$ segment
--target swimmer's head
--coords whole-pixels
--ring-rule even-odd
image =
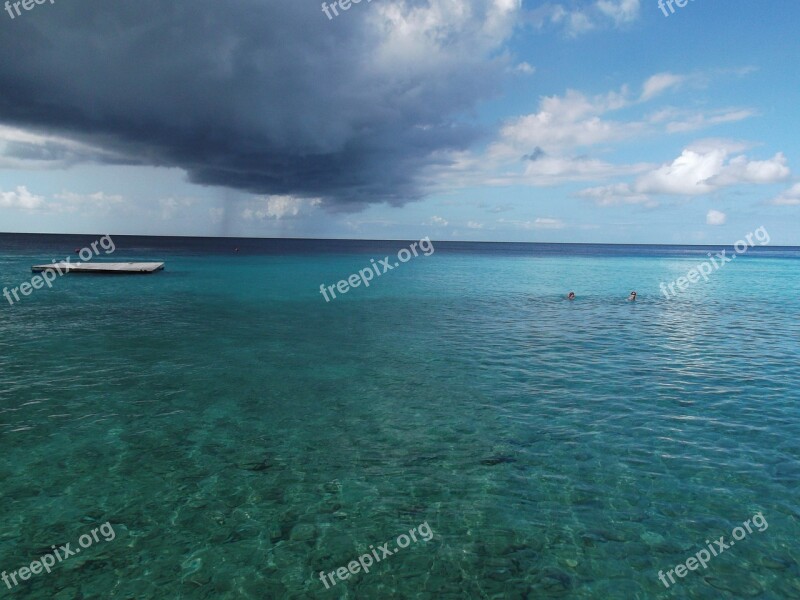
[[[569,292],[568,297],[568,299],[573,300],[575,299],[575,293],[573,292]]]

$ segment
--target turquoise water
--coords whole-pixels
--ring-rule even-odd
[[[167,260],[167,270],[148,277],[67,276],[13,305],[0,305],[0,570],[13,571],[108,521],[117,533],[10,590],[0,582],[0,591],[21,598],[347,598],[800,598],[800,252],[788,249],[752,251],[670,301],[657,289],[706,258],[707,249],[443,245],[326,304],[319,291],[407,243],[252,242],[233,254],[231,243],[117,238],[117,253],[102,260]],[[30,265],[63,258],[84,244],[69,239],[0,237],[0,279],[9,288],[31,279]],[[433,534],[327,590],[319,577],[427,521]],[[759,512],[768,523],[666,590],[658,577]],[[640,292],[638,303],[624,301],[633,288]],[[571,288],[579,297],[574,303],[562,299]]]

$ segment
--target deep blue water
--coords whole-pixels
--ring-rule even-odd
[[[11,572],[108,521],[117,535],[78,554],[6,592],[11,597],[66,598],[800,598],[800,248],[755,247],[670,300],[658,290],[721,249],[714,247],[435,243],[435,253],[419,256],[326,303],[319,291],[389,255],[392,260],[409,242],[114,237],[116,251],[97,260],[165,260],[166,271],[147,276],[68,275],[11,305],[0,297],[0,570]],[[100,236],[0,236],[0,285],[11,288],[31,279],[30,265],[64,259]],[[318,578],[425,522],[433,534],[327,590]],[[666,589],[659,576],[758,514],[768,523]],[[640,293],[636,304],[624,301],[631,289]]]

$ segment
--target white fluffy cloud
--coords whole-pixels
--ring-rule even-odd
[[[669,89],[678,87],[686,80],[686,76],[669,73],[661,73],[651,76],[643,85],[641,99],[643,101],[649,100],[661,94]]]
[[[707,112],[685,113],[667,123],[666,128],[667,133],[685,133],[721,124],[736,122],[755,116],[756,112],[749,109],[733,108],[727,108]]]
[[[634,21],[639,17],[640,7],[640,0],[597,0],[596,5],[600,12],[614,20],[618,24],[628,23]]]
[[[777,153],[772,159],[761,161],[750,160],[743,154],[728,160],[728,152],[724,147],[703,152],[691,149],[687,149],[671,163],[642,176],[636,184],[636,190],[641,193],[651,194],[698,195],[709,193],[721,188],[742,183],[769,184],[782,181],[791,175],[786,163],[786,157],[781,153]]]
[[[82,194],[65,191],[58,193],[47,199],[43,196],[31,193],[26,186],[19,186],[13,190],[6,192],[0,190],[0,208],[48,214],[83,213],[88,215],[109,214],[112,210],[116,211],[125,210],[125,199],[122,195],[110,194],[100,191],[88,194]]]
[[[160,215],[163,220],[170,220],[183,211],[191,207],[195,204],[195,200],[191,198],[179,198],[169,197],[160,199],[158,202],[160,209],[161,215]],[[213,220],[216,213],[210,213]]]
[[[571,157],[547,157],[527,163],[524,170],[524,178],[529,185],[548,186],[570,181],[582,181],[634,173],[642,168],[638,166],[617,166],[604,161],[583,156]]]
[[[522,62],[515,66],[512,70],[517,73],[521,73],[526,75],[530,75],[536,72],[536,68],[527,62]]]
[[[611,185],[594,187],[583,190],[577,194],[581,197],[592,200],[600,206],[610,206],[624,204],[642,204],[649,207],[657,206],[657,203],[648,196],[644,194],[632,192],[629,185],[621,183]]]
[[[643,137],[697,129],[749,117],[754,112],[744,109],[713,109],[700,112],[667,107],[648,115],[625,119],[609,117],[626,109],[636,110],[639,105],[652,100],[667,90],[675,88],[692,79],[702,79],[701,75],[682,75],[661,72],[645,80],[640,94],[633,94],[627,85],[603,94],[589,96],[575,90],[569,90],[563,95],[546,96],[540,99],[538,111],[508,120],[501,128],[498,137],[481,160],[460,156],[455,162],[456,170],[476,172],[491,166],[503,168],[505,174],[488,183],[507,184],[514,179],[530,185],[552,185],[564,182],[606,178],[643,173],[654,166],[644,164],[616,165],[602,159],[586,155],[587,151],[599,147],[604,151],[609,145]],[[746,164],[749,174],[740,174],[743,165],[733,163],[727,173],[709,171],[721,177],[735,175],[753,179],[760,175],[771,178],[776,175],[767,171],[777,168],[774,160],[765,165]],[[680,160],[671,169],[702,169],[702,165],[694,165],[694,157],[687,157],[683,167]],[[670,172],[665,175],[670,182],[676,181]],[[651,179],[659,179],[660,173],[651,174]],[[519,159],[523,159],[520,173]],[[703,157],[711,162],[714,157]]]
[[[522,149],[529,151],[535,147],[540,147],[550,151],[589,146],[629,137],[642,129],[642,123],[626,123],[602,120],[601,115],[627,105],[627,87],[619,91],[590,98],[574,90],[568,90],[564,96],[549,96],[541,99],[538,112],[515,118],[505,124],[500,133],[501,140],[491,151],[498,153],[508,152],[518,155]]]
[[[560,229],[565,226],[563,222],[559,219],[547,218],[543,218],[539,217],[534,220],[534,228],[543,229]]]
[[[770,202],[775,205],[794,206],[800,205],[800,183],[798,183],[782,193],[777,197]]]
[[[632,22],[639,18],[641,0],[598,0],[586,6],[578,8],[568,7],[563,4],[555,3],[545,3],[529,13],[529,20],[536,27],[541,29],[549,25],[561,27],[568,36],[575,37],[611,23],[618,27]]]
[[[638,87],[626,85],[602,94],[588,95],[576,90],[567,90],[564,94],[541,97],[535,112],[514,117],[502,124],[494,141],[482,152],[465,151],[446,154],[447,167],[431,169],[430,181],[453,188],[483,185],[503,186],[511,185],[550,186],[573,182],[605,182],[621,177],[637,177],[634,183],[619,183],[589,188],[578,194],[604,206],[627,204],[658,205],[651,195],[667,194],[693,196],[740,183],[768,183],[784,179],[790,173],[782,153],[761,162],[742,155],[749,145],[728,140],[706,139],[686,148],[678,158],[667,164],[615,162],[607,157],[619,146],[645,139],[652,139],[745,119],[755,114],[753,110],[738,108],[685,109],[666,106],[647,108],[659,96],[682,85],[706,86],[713,74],[695,73],[686,75],[662,72],[645,79]]]
[[[518,20],[523,0],[456,1],[452,0],[429,0],[423,4],[407,0],[373,4],[367,17],[375,29],[380,32],[380,43],[370,58],[376,67],[385,68],[400,72],[406,69],[434,71],[454,61],[465,51],[475,55],[495,50],[508,38]]]
[[[59,212],[78,212],[82,211],[101,212],[106,213],[112,209],[121,207],[124,203],[124,197],[117,194],[110,194],[100,191],[88,194],[81,194],[65,191],[53,196],[55,200],[51,205],[52,210]]]
[[[315,206],[319,203],[314,200],[309,201],[305,199],[286,195],[272,195],[257,198],[249,203],[241,212],[242,218],[249,221],[256,220],[280,220],[285,218],[298,216],[304,206],[309,205]]]
[[[596,200],[601,206],[624,202],[635,203],[650,203],[652,195],[696,196],[714,192],[725,187],[740,184],[773,184],[784,180],[792,174],[786,163],[786,157],[780,152],[770,159],[759,161],[750,159],[743,154],[730,158],[729,150],[723,143],[714,149],[705,141],[697,146],[684,149],[680,156],[671,162],[643,174],[632,184],[621,183],[584,190],[579,195]]]
[[[446,227],[449,223],[447,220],[439,216],[434,215],[430,218],[428,222],[422,224],[424,225],[440,227]]]
[[[719,226],[725,224],[727,219],[727,215],[723,212],[712,209],[707,212],[706,218],[706,224],[713,226]]]
[[[634,187],[638,193],[653,194],[696,195],[712,192],[715,188],[709,181],[723,170],[725,152],[715,151],[700,153],[688,149],[683,151],[681,155],[670,163],[663,165],[657,169],[646,174],[639,178]]]
[[[6,208],[23,210],[28,211],[33,211],[42,209],[45,205],[45,201],[42,196],[34,195],[24,186],[18,186],[15,190],[6,192],[0,190],[0,208]]]
[[[715,177],[713,183],[718,186],[734,185],[739,183],[770,184],[786,180],[791,174],[785,155],[779,152],[773,158],[762,161],[753,161],[742,155],[733,158],[717,177]]]

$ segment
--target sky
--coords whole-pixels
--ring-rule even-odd
[[[0,19],[0,232],[329,238],[612,243],[731,244],[763,226],[774,245],[800,245],[800,138],[797,134],[800,6],[795,0],[686,0],[686,6],[659,0],[371,0],[344,4],[306,0],[122,0],[54,0],[40,4],[6,3]]]

